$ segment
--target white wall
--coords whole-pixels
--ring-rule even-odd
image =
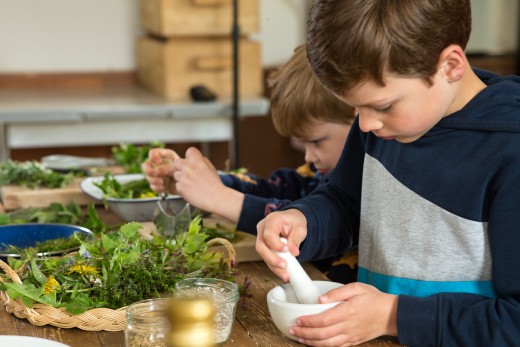
[[[135,38],[141,34],[139,22],[139,0],[0,0],[0,73],[77,72],[96,71],[127,71],[135,69]],[[288,59],[296,46],[305,40],[305,30],[308,7],[311,0],[260,0],[260,32],[252,37],[262,43],[262,64],[267,67],[279,65]],[[518,0],[472,0],[474,21],[472,34],[467,51],[498,53],[514,50],[517,44],[517,32]]]
[[[139,0],[0,0],[0,73],[73,72],[98,71],[126,71],[135,69],[135,39],[141,33],[139,22]],[[294,48],[304,40],[308,0],[260,0],[261,31],[253,37],[262,42],[262,58],[264,66],[276,65],[284,62],[292,53]]]
[[[518,44],[518,26],[519,0],[471,0],[472,6],[472,33],[467,48],[467,52],[496,54],[514,52]]]
[[[0,72],[65,72],[131,70],[135,68],[134,49],[134,39],[139,31],[138,22],[138,0],[0,0]]]

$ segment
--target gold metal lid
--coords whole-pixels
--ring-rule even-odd
[[[168,317],[171,324],[167,339],[169,347],[207,347],[215,345],[215,330],[214,323],[215,309],[212,300],[208,298],[194,297],[176,297],[171,300],[168,311]]]

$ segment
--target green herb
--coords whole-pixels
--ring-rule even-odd
[[[19,274],[24,284],[10,283],[8,277],[2,274],[4,281],[0,286],[13,299],[19,298],[29,307],[38,302],[56,307],[65,307],[68,312],[77,314],[96,307],[120,308],[136,301],[161,296],[173,290],[176,282],[180,279],[188,276],[222,278],[234,282],[237,273],[232,262],[225,261],[221,253],[208,251],[207,235],[201,225],[201,217],[197,216],[192,221],[187,231],[177,234],[173,240],[157,237],[150,239],[144,239],[140,237],[141,224],[135,222],[122,225],[117,232],[103,233],[93,241],[80,241],[81,245],[79,252],[68,257],[54,258],[37,258],[9,259],[10,268],[21,270]]]
[[[124,184],[119,183],[113,174],[109,172],[105,172],[103,180],[99,183],[94,182],[93,184],[99,188],[104,194],[103,198],[131,199],[144,198],[155,196],[158,195],[152,191],[146,179],[141,179],[128,182]]]
[[[65,186],[71,181],[74,176],[72,173],[62,174],[46,168],[36,161],[21,162],[9,160],[4,162],[0,163],[0,186],[10,184],[14,184],[33,189],[41,187],[50,188],[60,188]]]
[[[112,148],[112,154],[115,161],[124,168],[127,173],[142,173],[141,165],[147,158],[149,150],[153,148],[164,148],[164,144],[156,141],[152,141],[149,145],[137,146],[130,144],[121,144],[118,146]]]

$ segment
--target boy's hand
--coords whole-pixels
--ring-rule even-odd
[[[174,171],[173,175],[176,182],[176,188],[178,192],[186,201],[204,211],[209,212],[216,213],[233,221],[238,221],[238,216],[242,207],[243,198],[237,202],[230,195],[244,195],[225,186],[212,163],[196,148],[192,147],[186,151],[185,158],[176,160],[173,165]],[[228,209],[232,211],[231,217],[224,209]]]
[[[296,326],[291,328],[289,333],[297,337],[299,342],[311,346],[352,346],[368,341],[383,335],[397,336],[397,308],[398,296],[384,293],[372,286],[356,282],[330,291],[319,298],[320,303],[339,301],[343,302],[321,314],[298,317]]]
[[[285,270],[287,262],[274,252],[283,252],[288,250],[292,255],[297,256],[299,253],[299,247],[307,235],[306,219],[302,212],[293,208],[289,210],[271,213],[258,223],[257,228],[256,250],[271,270],[279,277],[286,282],[289,280],[289,273]],[[280,237],[285,237],[288,241],[287,245],[280,241]]]
[[[166,190],[164,177],[171,177],[173,174],[173,162],[179,158],[178,154],[174,151],[170,149],[158,148],[152,148],[148,154],[148,159],[140,166],[152,190],[156,192],[162,192]]]

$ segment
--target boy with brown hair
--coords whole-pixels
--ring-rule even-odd
[[[272,270],[284,280],[288,279],[285,263],[274,251],[288,250],[302,261],[337,254],[359,243],[359,281],[331,291],[320,297],[320,302],[342,301],[339,305],[319,315],[300,317],[289,332],[305,344],[315,346],[350,346],[384,335],[397,336],[402,344],[414,346],[515,346],[520,340],[520,218],[520,199],[517,191],[520,184],[520,77],[502,77],[470,67],[464,52],[471,30],[470,0],[315,0],[310,15],[308,30],[308,57],[311,68],[321,83],[358,112],[340,161],[327,182],[307,197],[294,202],[283,211],[270,214],[258,225],[257,250]],[[280,235],[288,238],[288,246],[280,242]]]

